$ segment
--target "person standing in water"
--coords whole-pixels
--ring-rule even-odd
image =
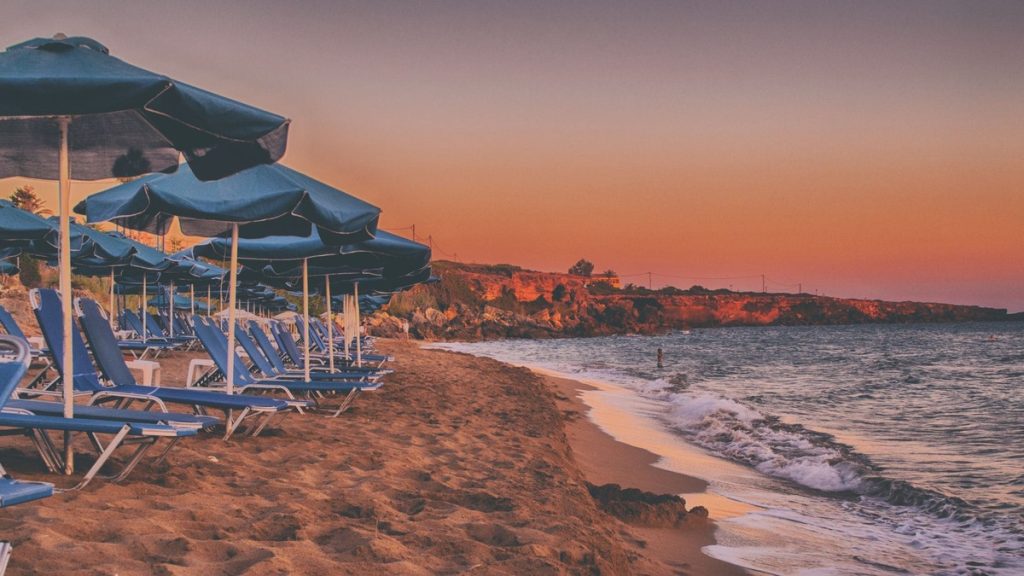
[[[659,347],[657,350],[657,367],[660,369],[664,368],[663,363],[664,358],[663,349]]]

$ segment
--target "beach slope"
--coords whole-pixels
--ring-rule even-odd
[[[664,559],[639,531],[600,510],[591,496],[567,434],[566,421],[586,422],[579,410],[566,407],[560,388],[528,370],[462,354],[422,349],[412,343],[384,342],[382,348],[398,357],[385,388],[361,397],[352,411],[335,420],[316,414],[286,417],[261,437],[222,441],[213,435],[181,443],[161,465],[144,464],[123,484],[96,482],[80,493],[62,494],[36,504],[0,511],[0,536],[12,541],[16,550],[8,574],[132,574],[707,574],[734,573],[734,568],[700,555],[699,546],[710,541],[712,525],[700,521],[666,533],[675,557]],[[27,440],[5,439],[0,459],[17,478],[63,481],[43,473]],[[163,360],[165,381],[183,373],[174,366],[187,364],[187,355]],[[576,449],[606,450],[610,444],[577,442]],[[608,449],[607,459],[617,460],[623,453]]]

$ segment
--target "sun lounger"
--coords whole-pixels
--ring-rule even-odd
[[[271,323],[271,329],[280,350],[284,351],[284,357],[289,360],[296,369],[301,369],[304,365],[304,357],[297,344],[289,331],[277,323]],[[355,366],[353,359],[346,359],[342,353],[336,353],[335,361],[337,365],[343,365],[347,371],[376,371],[380,370],[379,366]],[[316,366],[320,370],[325,370],[328,363],[328,358],[321,354],[310,354],[311,366]]]
[[[137,335],[140,340],[132,340],[128,341],[118,340],[118,346],[135,354],[135,352],[141,350],[141,354],[136,357],[144,360],[150,353],[154,359],[164,351],[178,348],[179,344],[155,336],[147,331],[143,331],[141,320],[133,311],[123,310],[121,316],[122,324]]]
[[[272,349],[268,352],[263,346],[255,341],[253,337],[263,336],[263,339],[269,347],[269,342],[258,326],[248,333],[240,325],[236,330],[236,337],[257,370],[268,378],[297,380],[304,379],[304,371],[286,369],[282,361]],[[315,381],[341,381],[364,380],[381,377],[391,371],[351,371],[346,368],[333,372],[310,372],[310,380]]]
[[[160,424],[182,428],[206,429],[215,427],[221,423],[220,419],[214,416],[173,412],[135,410],[120,408],[110,408],[93,405],[75,405],[75,416],[89,419],[136,422],[143,424]],[[41,416],[63,416],[63,404],[56,402],[33,400],[11,399],[5,406],[31,412]]]
[[[291,408],[290,404],[274,399],[179,388],[138,386],[124,361],[108,322],[95,302],[82,298],[78,307],[84,314],[81,319],[101,371],[112,386],[103,386],[94,370],[77,326],[72,325],[72,342],[75,366],[74,388],[91,394],[90,403],[113,401],[116,407],[128,407],[133,401],[142,401],[148,406],[155,403],[163,412],[169,412],[166,407],[167,403],[189,406],[201,414],[207,409],[222,410],[225,415],[225,439],[229,438],[247,418],[254,418],[248,429],[249,435],[256,435],[264,428],[273,416]],[[57,352],[63,345],[59,295],[51,289],[34,289],[30,294],[38,321],[49,346],[55,351],[55,364],[64,378],[61,354]]]
[[[36,347],[26,336],[24,332],[10,313],[10,312],[0,305],[0,322],[7,334],[25,341],[29,343],[30,351],[32,360],[41,362],[43,364],[40,370],[32,381],[25,386],[32,388],[42,385],[46,386],[49,370],[52,366],[49,357],[49,351],[44,348]]]
[[[0,509],[37,500],[52,496],[54,489],[51,483],[19,481],[9,476],[4,468],[0,465]],[[8,541],[0,541],[0,576],[4,576],[13,548]]]
[[[37,357],[45,355],[46,351],[33,347],[30,341],[16,321],[8,310],[0,305],[0,324],[8,335],[19,338],[30,343],[30,349],[33,357]]]
[[[104,477],[118,482],[125,477],[135,468],[147,451],[161,439],[170,439],[169,444],[157,459],[161,460],[180,438],[194,436],[198,431],[194,428],[181,428],[158,424],[144,424],[120,421],[37,415],[28,410],[9,406],[7,402],[28,366],[28,348],[25,342],[15,338],[1,337],[0,346],[15,350],[15,359],[1,364],[4,376],[0,378],[0,434],[24,434],[32,440],[47,468],[56,473],[64,470],[63,455],[46,432],[50,431],[87,433],[98,454],[97,459],[80,482],[70,490],[81,489],[94,479],[116,450],[123,445],[136,445],[135,451],[117,475]],[[104,446],[99,438],[100,434],[113,436]]]
[[[192,336],[182,335],[176,333],[172,337],[168,332],[164,325],[160,322],[151,314],[147,312],[145,315],[148,333],[161,340],[177,344],[181,346],[186,347],[196,339]]]
[[[378,389],[382,384],[376,380],[354,381],[350,382],[310,381],[279,379],[258,379],[248,372],[236,352],[232,350],[235,355],[235,379],[234,386],[242,390],[251,388],[282,391],[292,399],[295,393],[302,394],[319,405],[325,395],[345,393],[346,395],[341,404],[332,415],[337,416],[348,408],[361,391]],[[217,366],[221,374],[227,374],[227,340],[223,333],[214,326],[206,324],[201,317],[195,316],[193,320],[200,341]]]

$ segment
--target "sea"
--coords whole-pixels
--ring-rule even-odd
[[[658,466],[703,478],[710,483],[706,494],[685,495],[689,505],[706,505],[718,524],[716,543],[703,549],[709,555],[766,574],[823,575],[963,574],[1024,575],[1024,322],[995,323],[716,328],[673,332],[662,335],[440,344],[444,348],[484,356],[588,382],[594,389],[582,393],[593,420],[613,437],[659,454]],[[664,351],[663,368],[657,366],[657,349]]]

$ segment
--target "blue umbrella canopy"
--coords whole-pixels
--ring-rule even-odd
[[[239,224],[239,236],[243,238],[259,238],[271,235],[308,236],[315,225],[320,237],[333,244],[365,240],[375,236],[380,209],[342,191],[279,164],[254,167],[217,181],[201,182],[186,165],[173,174],[153,174],[92,195],[76,205],[75,211],[86,215],[88,222],[111,221],[128,228],[166,235],[174,218],[178,218],[183,233],[198,236],[217,236],[230,232],[233,224]]]
[[[379,229],[373,239],[336,246],[325,243],[316,231],[306,236],[271,236],[264,238],[238,240],[238,258],[250,267],[262,270],[267,276],[280,277],[301,277],[302,260],[308,259],[309,273],[313,276],[362,270],[380,269],[385,276],[400,276],[420,269],[429,263],[431,256],[430,247]],[[224,258],[231,250],[230,240],[222,238],[212,238],[191,248],[192,255],[212,258]]]
[[[140,295],[143,293],[141,281],[136,277],[118,277],[114,290],[115,294],[120,295]],[[181,287],[175,286],[176,293],[183,293],[187,291],[187,287]],[[154,290],[147,289],[147,294],[153,294]]]
[[[418,284],[429,283],[433,281],[430,266],[399,277],[386,277],[365,279],[358,282],[331,280],[331,294],[354,294],[358,288],[359,294],[387,294],[406,290]]]
[[[209,311],[207,305],[198,300],[194,302],[190,299],[176,294],[174,298],[174,308],[178,310],[192,310],[194,304],[195,310],[203,312]],[[162,293],[157,296],[148,300],[147,303],[149,306],[165,310],[168,306],[168,300],[165,294]]]
[[[190,284],[198,285],[217,284],[222,282],[229,272],[226,269],[204,262],[198,260],[192,257],[190,249],[186,249],[170,255],[169,258],[177,263],[187,271],[187,277],[184,279]]]
[[[14,275],[19,273],[20,269],[14,261],[6,259],[2,259],[0,262],[0,275]]]
[[[21,176],[54,180],[58,178],[58,117],[70,118],[68,130],[71,179],[90,180],[140,175],[147,172],[173,170],[178,166],[180,149],[198,177],[205,180],[219,178],[251,166],[278,161],[285,152],[289,121],[284,118],[131,65],[115,57],[102,44],[89,38],[56,36],[52,38],[37,38],[8,47],[0,56],[0,160],[0,177]]]
[[[104,268],[125,266],[130,263],[135,252],[134,246],[122,239],[71,221],[70,225],[71,263],[73,267]],[[52,233],[39,240],[30,243],[26,251],[36,258],[45,259],[51,266],[56,266],[59,252],[59,221],[57,217],[51,217],[45,220],[51,228]]]
[[[12,241],[28,241],[42,239],[49,235],[54,233],[53,227],[42,217],[14,206],[10,201],[0,199],[0,241],[4,242],[5,247],[9,246]]]

